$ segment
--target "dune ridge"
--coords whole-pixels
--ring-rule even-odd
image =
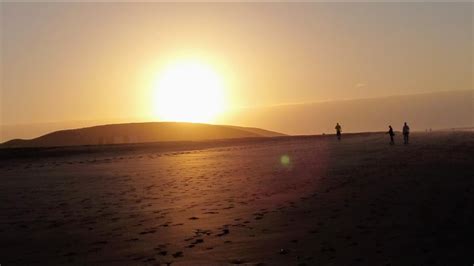
[[[285,136],[281,133],[255,128],[195,123],[175,122],[148,122],[146,123],[136,123],[118,124],[102,125],[77,129],[63,130],[53,132],[30,140],[16,139],[8,141],[0,145],[0,148],[47,147],[89,145],[116,144],[131,143],[161,142],[174,141],[194,141],[220,139],[243,138],[268,137]]]

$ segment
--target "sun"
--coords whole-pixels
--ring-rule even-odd
[[[193,60],[186,60],[173,63],[168,66],[158,75],[155,87],[154,105],[156,117],[160,120],[165,121],[192,122],[212,122],[224,111],[225,103],[225,95],[224,86],[220,75],[208,65],[199,61]]]

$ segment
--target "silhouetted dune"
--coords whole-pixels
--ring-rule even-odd
[[[1,148],[24,147],[42,147],[65,146],[90,145],[133,143],[153,142],[164,141],[189,141],[238,138],[271,137],[278,136],[284,136],[284,134],[279,133],[256,128],[252,128],[192,123],[174,122],[151,122],[147,123],[140,123],[118,124],[105,125],[76,129],[56,131],[34,139],[28,140],[17,139],[6,142],[0,145]]]

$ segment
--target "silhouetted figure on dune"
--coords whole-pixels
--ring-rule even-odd
[[[410,129],[406,122],[405,121],[403,128],[404,143],[405,145],[409,143],[409,133]]]
[[[394,134],[395,136],[393,129],[391,125],[389,125],[389,131],[386,133],[389,134],[390,138],[390,145],[394,145]]]
[[[341,130],[342,128],[339,124],[338,122],[335,127],[336,131],[337,139],[340,140],[341,138]]]

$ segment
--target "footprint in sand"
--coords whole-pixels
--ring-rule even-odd
[[[193,242],[191,243],[195,245],[196,244],[204,243],[203,242],[205,241],[202,239],[197,239]]]
[[[92,243],[92,245],[104,245],[108,243],[107,241],[99,241]]]
[[[246,263],[246,261],[241,259],[233,259],[228,262],[231,264],[242,264]]]
[[[220,237],[226,235],[230,233],[230,230],[228,229],[222,229],[224,230],[220,233],[216,235]]]
[[[174,258],[183,257],[183,252],[179,251],[173,254],[172,255]]]
[[[151,234],[156,232],[156,230],[149,230],[147,231],[143,231],[138,234],[142,235],[147,234]]]
[[[289,253],[289,250],[287,249],[281,248],[278,253],[278,254],[283,255],[285,255]]]

